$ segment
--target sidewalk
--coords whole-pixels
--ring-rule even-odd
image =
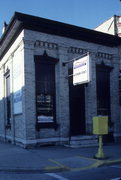
[[[71,171],[82,170],[99,167],[101,166],[119,163],[121,163],[121,144],[112,144],[105,146],[104,147],[104,152],[107,157],[107,159],[103,160],[98,160],[93,158],[94,156],[97,152],[98,147],[78,148],[73,148],[61,146],[51,146],[41,147],[34,149],[24,149],[20,147],[11,144],[5,143],[0,143],[0,171],[17,172],[53,172],[65,170]]]

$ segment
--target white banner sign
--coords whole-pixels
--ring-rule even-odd
[[[74,61],[73,66],[73,84],[75,85],[79,84],[88,83],[90,81],[91,77],[90,78],[91,74],[91,70],[90,68],[91,64],[91,60],[89,55],[87,55],[83,57],[78,59],[79,60]]]

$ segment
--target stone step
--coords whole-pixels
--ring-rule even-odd
[[[89,147],[93,146],[91,147],[98,146],[98,137],[96,136],[89,135],[91,136],[87,135],[88,136],[84,135],[86,136],[82,135],[83,136],[72,136],[70,139],[69,146],[72,147]]]

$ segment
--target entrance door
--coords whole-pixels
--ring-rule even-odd
[[[70,136],[80,135],[85,134],[85,96],[84,85],[79,85],[73,86],[72,81],[72,80],[71,78],[69,85],[70,107]]]
[[[112,69],[111,68],[106,66],[107,65],[101,64],[103,65],[97,65],[96,71],[96,75],[97,91],[97,115],[101,115],[108,116],[108,121],[109,129],[108,135],[105,135],[103,139],[105,143],[106,142],[110,142],[114,141],[113,136],[113,132],[109,130],[113,127],[111,126],[114,124],[111,121],[111,110],[110,103],[111,105],[110,100],[110,73]]]

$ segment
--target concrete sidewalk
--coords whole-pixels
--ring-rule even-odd
[[[121,144],[112,144],[105,146],[104,147],[104,152],[107,157],[107,159],[103,160],[98,160],[93,158],[97,151],[98,147],[77,148],[73,148],[61,146],[51,146],[41,147],[33,149],[24,149],[20,147],[11,144],[5,143],[0,143],[0,171],[7,172],[5,171],[12,172],[53,172],[65,170],[72,171],[82,170],[99,167],[101,166],[114,164],[119,163],[121,163]]]

